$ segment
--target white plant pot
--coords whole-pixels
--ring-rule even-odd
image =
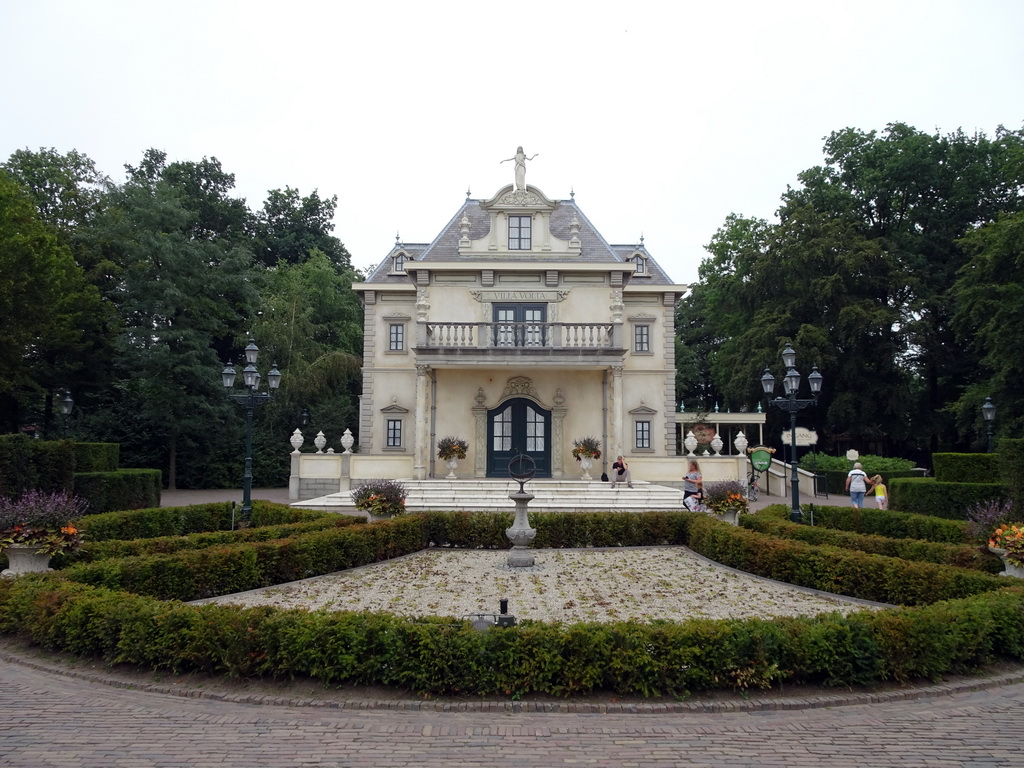
[[[582,479],[588,481],[593,479],[589,472],[593,465],[593,461],[592,457],[582,456],[580,458],[580,463],[583,474],[582,475]]]
[[[995,547],[989,547],[989,550],[1000,557],[1004,566],[1004,570],[999,575],[1020,578],[1024,578],[1024,567],[1015,564],[1010,562],[1007,557],[1007,550]]]
[[[42,573],[53,570],[49,568],[50,554],[41,552],[42,546],[13,545],[2,550],[8,559],[9,567],[1,572],[0,576],[11,577],[28,573]]]
[[[457,479],[456,470],[457,469],[459,460],[455,458],[450,458],[452,459],[447,460],[446,464],[449,469],[449,473],[446,477],[446,479]]]

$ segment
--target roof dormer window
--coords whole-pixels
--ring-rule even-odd
[[[644,276],[648,274],[647,269],[646,257],[640,253],[636,253],[631,258],[632,263],[635,265],[635,275],[640,276]]]
[[[401,252],[393,256],[392,271],[394,273],[405,273],[405,267],[406,255]]]
[[[528,215],[510,215],[508,218],[508,246],[509,250],[532,250],[532,216]]]

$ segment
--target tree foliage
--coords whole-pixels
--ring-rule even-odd
[[[992,293],[997,275],[985,265],[999,252],[1013,260],[1010,230],[997,230],[1002,217],[1021,210],[1023,133],[999,129],[994,140],[980,134],[929,135],[897,122],[881,133],[847,128],[825,139],[825,164],[799,173],[800,186],[786,190],[775,222],[730,216],[712,239],[696,285],[677,311],[681,341],[708,365],[704,383],[691,391],[708,408],[710,394],[737,410],[759,398],[759,370],[766,365],[778,369],[778,351],[786,342],[795,344],[805,375],[815,363],[827,378],[820,409],[806,415],[839,446],[845,441],[870,449],[965,447],[971,441],[979,394],[1012,369],[991,351],[995,326],[984,324],[984,306],[994,294],[1011,299],[1012,288]],[[970,320],[965,302],[973,295]]]
[[[101,175],[85,155],[44,150],[15,152],[0,171],[0,324],[0,393],[5,431],[15,431],[51,409],[55,391],[71,390],[76,402],[72,425],[76,438],[121,442],[122,465],[161,467],[171,487],[237,486],[242,474],[244,410],[225,398],[219,375],[227,360],[238,361],[250,335],[259,340],[263,373],[275,360],[286,374],[280,393],[256,418],[255,482],[281,482],[282,453],[304,407],[335,430],[355,429],[363,319],[346,250],[331,233],[336,200],[302,195],[290,188],[272,191],[263,209],[255,213],[234,193],[235,179],[216,158],[169,162],[164,151],[148,149],[118,184]]]

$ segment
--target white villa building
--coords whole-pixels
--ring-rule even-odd
[[[356,453],[310,456],[293,454],[294,498],[346,490],[364,479],[388,478],[424,481],[449,477],[449,468],[437,458],[436,441],[448,435],[468,441],[468,455],[458,468],[459,479],[507,479],[509,459],[523,452],[534,459],[537,479],[580,480],[582,470],[571,454],[574,440],[591,436],[601,443],[602,456],[592,469],[596,481],[620,453],[628,460],[634,482],[679,486],[686,460],[679,453],[678,423],[688,430],[676,408],[674,309],[688,286],[674,283],[642,244],[610,245],[571,197],[557,201],[525,182],[525,156],[520,149],[515,159],[516,180],[487,199],[466,199],[430,243],[397,243],[363,283],[354,284],[365,309],[363,379]],[[740,477],[739,457],[720,458],[726,464],[704,475],[709,479]],[[716,414],[707,422],[763,423],[763,414]]]

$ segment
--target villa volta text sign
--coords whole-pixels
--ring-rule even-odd
[[[818,436],[816,431],[810,429],[797,427],[796,432],[796,446],[807,446],[816,445],[818,441]],[[782,432],[782,443],[785,445],[791,445],[792,439],[791,431],[787,429]]]

